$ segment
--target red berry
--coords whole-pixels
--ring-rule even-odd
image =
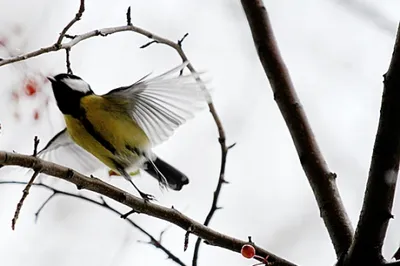
[[[255,255],[255,249],[252,245],[246,244],[242,246],[241,251],[242,256],[249,259],[253,258]]]
[[[38,89],[38,86],[35,80],[30,80],[32,79],[28,80],[25,84],[24,90],[26,94],[26,95],[31,96],[36,94]]]

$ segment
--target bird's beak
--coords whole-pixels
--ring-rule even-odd
[[[53,76],[47,76],[47,78],[51,83],[52,81],[52,83],[56,81]]]

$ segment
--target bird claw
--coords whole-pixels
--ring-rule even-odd
[[[152,195],[141,192],[139,192],[141,197],[142,197],[145,202],[149,202],[150,201],[155,200],[155,197]]]

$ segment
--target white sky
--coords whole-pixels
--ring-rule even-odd
[[[225,127],[228,143],[239,143],[229,154],[226,175],[231,184],[224,187],[219,205],[223,207],[212,220],[211,228],[244,240],[249,235],[262,247],[300,265],[333,265],[335,255],[306,178],[302,170],[288,131],[273,98],[269,84],[259,62],[240,1],[182,0],[114,1],[88,0],[83,18],[69,33],[77,34],[101,27],[124,25],[126,8],[131,4],[133,24],[174,40],[189,32],[183,48],[197,70],[205,70],[212,81],[213,99]],[[267,0],[266,4],[280,48],[308,117],[331,170],[338,174],[338,185],[352,221],[356,224],[359,213],[377,126],[382,88],[382,75],[387,69],[392,51],[400,2],[392,0],[375,7],[372,1],[363,1],[388,21],[389,30],[380,28],[370,17],[334,0],[282,1]],[[23,187],[1,186],[0,191],[0,255],[3,265],[60,265],[96,265],[100,266],[149,265],[174,265],[161,251],[136,241],[148,239],[112,213],[87,203],[68,198],[56,198],[44,210],[37,224],[34,223],[34,214],[48,194],[38,189],[32,190],[23,208],[15,232],[10,230],[10,222]],[[166,206],[173,205],[195,220],[202,221],[208,211],[219,172],[220,156],[216,129],[209,113],[204,111],[178,130],[168,142],[156,148],[157,153],[190,176],[192,182],[179,193],[172,191],[161,193],[156,182],[144,175],[136,181],[143,190],[156,195],[160,203]],[[73,48],[71,58],[74,72],[89,82],[96,93],[102,93],[118,86],[129,84],[151,71],[159,73],[181,63],[175,51],[156,44],[144,50],[137,48],[149,40],[134,33],[121,34],[88,40]],[[37,134],[44,143],[62,128],[62,121],[53,99],[47,112],[42,114],[38,123],[32,119],[32,110],[43,107],[44,95],[52,96],[49,85],[44,86],[42,97],[24,99],[17,105],[10,101],[11,90],[19,88],[24,74],[65,72],[64,52],[58,52],[27,61],[23,64],[1,67],[0,118],[3,128],[0,140],[0,149],[28,153],[32,150],[33,136]],[[0,40],[5,37],[13,51],[30,51],[53,43],[61,30],[76,13],[79,1],[22,1],[0,0]],[[245,266],[253,263],[232,252],[202,244],[199,265],[222,265]],[[184,231],[174,226],[169,226],[162,243],[190,266],[195,237],[191,236],[188,251],[183,252]],[[386,256],[391,255],[400,243],[400,225],[396,219],[391,222],[384,250]],[[134,220],[156,236],[169,224],[143,215],[137,215]],[[21,172],[17,175],[1,175],[0,179],[27,179]],[[393,213],[397,217],[400,213],[399,205],[395,202]],[[19,111],[22,119],[17,122],[12,114]],[[22,33],[17,36],[13,32],[17,26]],[[0,50],[0,57],[6,57],[4,50]],[[118,185],[131,187],[119,180]],[[71,189],[70,185],[58,184]]]

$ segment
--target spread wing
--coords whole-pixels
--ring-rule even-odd
[[[127,102],[128,111],[132,119],[143,129],[153,146],[159,144],[167,139],[173,134],[175,130],[187,120],[193,117],[194,113],[206,106],[206,97],[195,77],[191,74],[180,75],[179,73],[187,66],[188,62],[186,62],[181,65],[167,72],[147,80],[147,76],[132,85],[115,89],[102,96],[118,102]]]
[[[63,129],[51,139],[45,147],[38,153],[38,157],[45,160],[65,166],[75,170],[83,174],[88,175],[99,169],[104,166],[98,159],[75,143],[70,137],[66,129]]]

